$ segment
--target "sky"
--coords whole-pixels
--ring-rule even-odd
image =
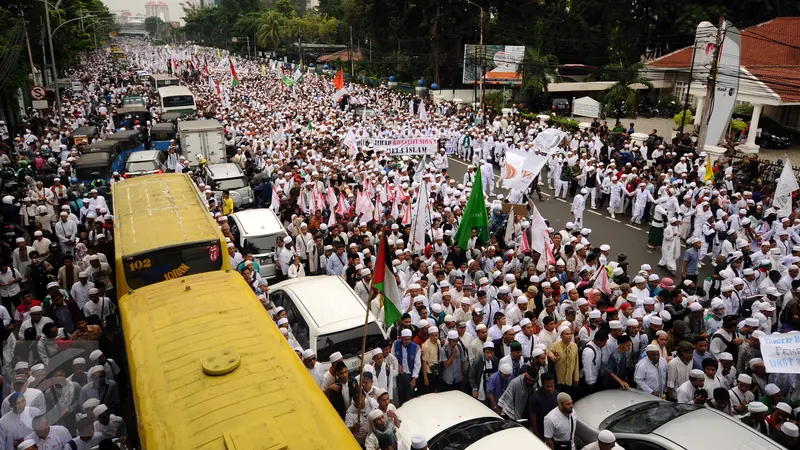
[[[113,12],[128,10],[134,15],[139,13],[144,14],[145,12],[145,4],[148,0],[102,0],[105,5]],[[178,3],[191,0],[162,0],[169,5],[169,15],[171,21],[179,20],[183,14],[183,10]]]

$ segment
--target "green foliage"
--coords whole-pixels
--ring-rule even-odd
[[[733,111],[733,115],[744,116],[752,116],[753,110],[753,105],[748,103],[739,103],[734,106]]]
[[[738,132],[743,130],[747,127],[747,123],[744,121],[736,119],[731,119],[731,124],[730,124],[732,129]]]
[[[491,107],[493,109],[499,112],[507,104],[507,100],[504,96],[503,91],[493,91],[489,92],[484,93],[483,101],[487,108]]]
[[[551,114],[550,117],[549,123],[562,127],[569,131],[574,131],[578,130],[579,122],[575,120],[569,119],[568,117]],[[533,115],[534,119],[537,116]]]
[[[517,71],[522,75],[522,83],[521,87],[523,91],[532,91],[537,94],[546,93],[548,84],[552,80],[556,80],[558,75],[556,69],[558,61],[554,55],[542,54],[538,49],[526,47],[523,60]]]
[[[675,115],[673,119],[677,127],[680,127],[683,122],[684,126],[689,125],[693,123],[693,115],[691,111],[687,109]],[[684,112],[687,118],[683,119]]]
[[[645,67],[643,62],[638,62],[630,65],[621,63],[617,63],[606,65],[600,73],[600,79],[603,81],[616,81],[613,85],[601,93],[601,97],[603,101],[608,108],[607,111],[612,111],[611,115],[616,115],[617,118],[621,117],[623,110],[634,111],[637,104],[638,95],[637,90],[631,86],[635,84],[642,84],[650,88],[654,86],[643,74]]]

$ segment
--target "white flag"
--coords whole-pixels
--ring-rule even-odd
[[[530,228],[531,232],[531,241],[530,246],[532,250],[540,254],[540,259],[546,259],[547,255],[545,253],[545,242],[548,228],[545,220],[534,205]]]
[[[425,238],[426,232],[430,227],[430,209],[427,184],[423,181],[420,186],[419,196],[416,203],[411,223],[411,231],[409,238],[408,249],[413,253],[423,253],[425,246]]]
[[[777,209],[779,217],[788,217],[791,213],[791,204],[792,206],[791,196],[793,192],[799,189],[796,177],[795,176],[789,159],[787,158],[781,173],[774,195],[773,202],[773,206]]]
[[[549,158],[544,155],[539,155],[533,152],[526,152],[518,150],[510,149],[506,153],[505,165],[502,168],[502,175],[503,187],[507,189],[515,189],[522,192],[526,191],[533,180],[540,172]]]
[[[509,211],[506,226],[504,241],[508,247],[514,247],[515,242],[514,241],[514,214],[513,209]]]
[[[420,121],[427,121],[428,116],[427,113],[425,106],[424,101],[420,102],[419,109],[419,117]]]

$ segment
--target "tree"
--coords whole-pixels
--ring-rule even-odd
[[[282,36],[282,30],[285,26],[286,22],[286,18],[282,14],[275,10],[268,10],[261,15],[260,24],[257,33],[257,40],[259,45],[277,50],[280,45]]]
[[[538,95],[548,92],[548,84],[552,81],[557,80],[558,74],[556,70],[558,63],[557,58],[553,55],[541,53],[538,49],[530,47],[526,47],[522,62],[518,67],[517,72],[522,75],[522,82],[521,87],[522,91],[532,91]]]
[[[643,62],[638,62],[631,65],[625,65],[621,63],[617,63],[606,65],[600,73],[600,79],[603,81],[616,81],[611,87],[602,92],[601,97],[607,106],[611,107],[614,114],[618,120],[622,117],[623,110],[627,109],[628,112],[635,112],[637,105],[637,101],[638,95],[637,90],[631,86],[635,84],[641,84],[653,89],[653,84],[646,77],[642,75],[645,66]]]

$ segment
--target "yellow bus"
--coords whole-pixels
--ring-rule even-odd
[[[137,289],[159,282],[198,273],[231,269],[224,236],[205,205],[198,190],[187,174],[155,174],[125,180],[115,183],[112,188],[114,215],[115,264],[117,281],[117,291],[120,298],[132,289]]]
[[[240,274],[233,270],[201,273],[158,283],[134,291],[120,299],[120,307],[138,424],[139,437],[144,450],[315,450],[319,449],[356,450],[360,447]]]

